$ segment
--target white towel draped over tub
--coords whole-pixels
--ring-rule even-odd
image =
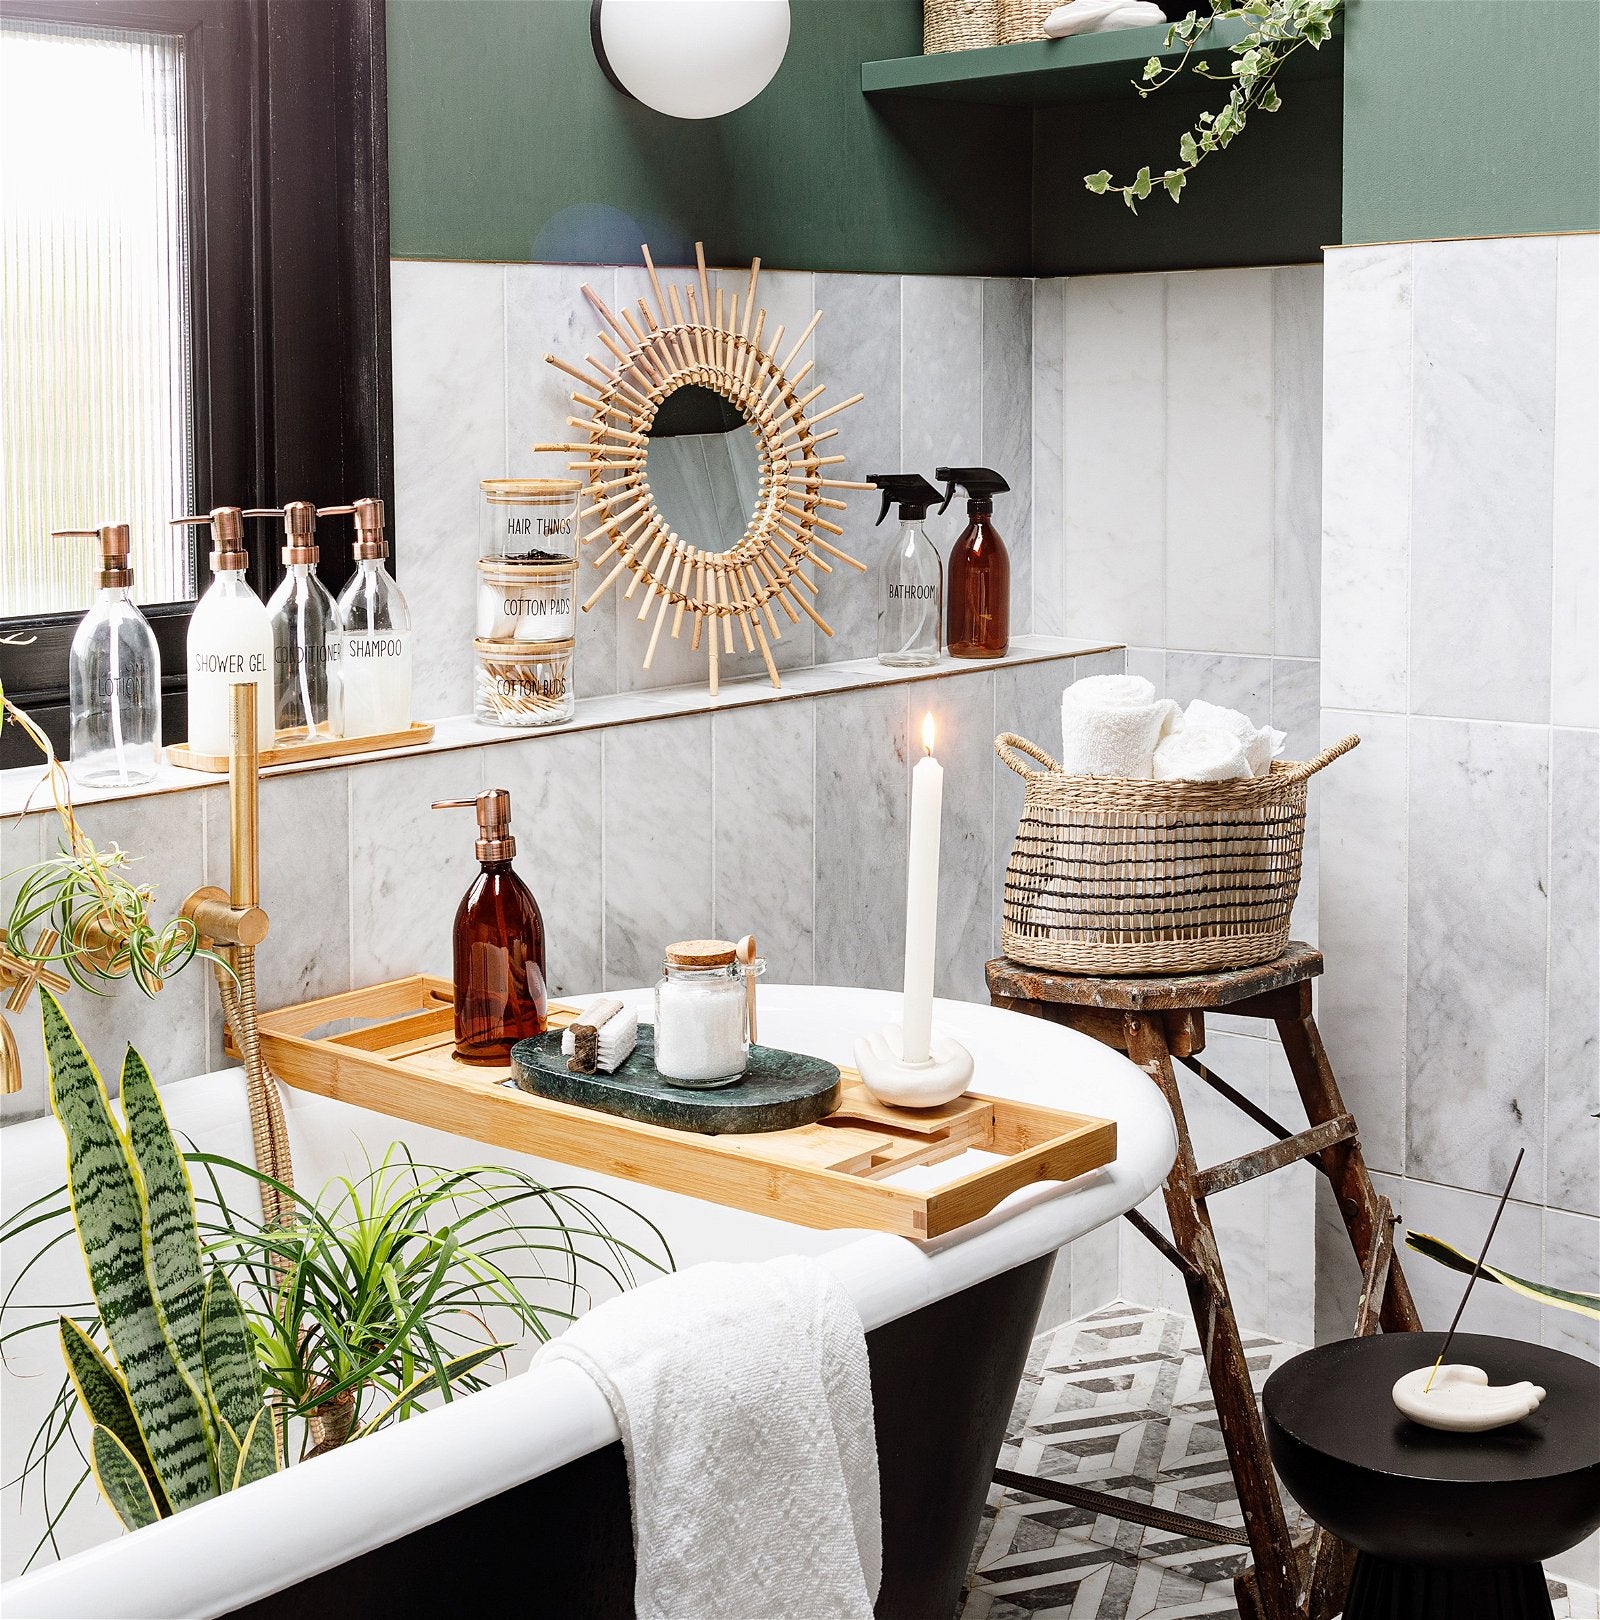
[[[1107,675],[1082,678],[1065,689],[1062,701],[1062,740],[1061,769],[1068,774],[1148,779],[1152,776],[1152,758],[1158,742],[1180,719],[1179,707],[1170,700],[1156,698],[1153,684],[1141,676]]]
[[[565,1358],[582,1367],[606,1396],[622,1433],[632,1498],[638,1620],[870,1620],[881,1577],[882,1551],[878,1469],[865,1337],[856,1307],[829,1271],[808,1258],[785,1257],[758,1264],[702,1263],[601,1304],[541,1350],[534,1364]]]

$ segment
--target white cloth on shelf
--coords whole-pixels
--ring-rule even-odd
[[[613,1000],[595,1004],[579,1015],[575,1023],[592,1024],[596,1016],[604,1015],[597,1034],[597,1066],[602,1072],[613,1073],[632,1053],[637,1043],[639,1021],[637,1012],[624,1007],[620,1001]],[[575,1038],[570,1027],[562,1034],[562,1054],[570,1058],[575,1052]]]
[[[1221,781],[1250,777],[1250,773],[1243,746],[1231,732],[1215,727],[1186,724],[1182,730],[1171,733],[1160,742],[1154,752],[1153,773],[1156,780]]]
[[[1158,741],[1181,719],[1177,705],[1169,700],[1156,698],[1152,682],[1140,676],[1105,675],[1082,678],[1065,689],[1062,700],[1062,772],[1149,780],[1152,774],[1152,758]]]
[[[758,1264],[702,1263],[607,1301],[542,1348],[534,1362],[568,1359],[586,1371],[606,1397],[622,1432],[632,1496],[638,1620],[742,1620],[803,1615],[809,1620],[870,1620],[883,1566],[879,1479],[865,1336],[852,1299],[829,1271],[806,1257],[785,1257]]]
[[[1240,711],[1196,699],[1189,704],[1184,712],[1184,727],[1206,727],[1224,730],[1235,736],[1243,748],[1250,775],[1256,777],[1269,775],[1272,760],[1283,754],[1287,734],[1269,726],[1259,727],[1246,715]]]
[[[1162,7],[1147,0],[1068,0],[1067,4],[1060,5],[1045,18],[1042,28],[1045,37],[1052,38],[1157,25],[1168,21]]]

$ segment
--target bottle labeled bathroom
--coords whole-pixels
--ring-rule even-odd
[[[273,640],[274,722],[281,741],[302,741],[333,735],[330,689],[330,643],[336,644],[335,602],[318,576],[319,552],[315,537],[316,508],[308,501],[290,501],[281,509],[246,512],[246,516],[282,515],[285,535],[281,556],[286,569],[283,578],[267,605]]]
[[[942,642],[944,580],[942,559],[923,528],[927,510],[940,499],[938,491],[919,474],[870,475],[870,482],[880,488],[883,498],[878,523],[883,522],[892,504],[898,506],[899,533],[879,572],[878,661],[891,667],[922,667],[938,663]]]
[[[160,652],[151,626],[132,599],[131,534],[127,524],[112,524],[92,530],[56,531],[56,537],[96,539],[100,553],[94,600],[73,636],[69,657],[70,772],[74,780],[88,788],[138,785],[153,780],[160,759],[161,735]]]
[[[958,485],[966,492],[968,522],[950,554],[947,647],[954,658],[999,658],[1008,650],[1010,589],[1008,551],[992,523],[993,496],[1009,491],[1009,483],[992,469],[977,467],[939,467],[935,477],[947,486],[940,512],[947,508]]]
[[[174,519],[175,524],[210,524],[214,541],[209,560],[214,579],[193,610],[187,636],[188,688],[188,748],[195,753],[227,755],[230,747],[231,686],[246,683],[257,685],[257,745],[264,750],[272,746],[274,734],[272,629],[266,608],[245,578],[249,560],[243,537],[243,511],[236,506],[215,507],[207,516]]]
[[[405,731],[412,723],[411,617],[404,597],[385,564],[388,555],[382,500],[367,497],[348,505],[319,509],[319,515],[352,514],[355,522],[353,553],[357,567],[336,602],[336,652],[330,663],[334,697],[333,722],[338,735],[351,738]]]
[[[506,1063],[513,1043],[545,1032],[547,999],[544,924],[536,899],[511,866],[516,847],[510,828],[510,792],[491,788],[471,798],[436,802],[432,808],[474,807],[479,831],[474,849],[482,868],[460,903],[455,919],[453,941],[455,1057],[464,1062],[485,1065]]]

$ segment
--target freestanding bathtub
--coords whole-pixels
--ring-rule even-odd
[[[127,1536],[86,1490],[63,1525],[64,1558],[0,1586],[6,1616],[136,1619],[234,1615],[259,1620],[512,1613],[590,1620],[631,1616],[633,1567],[627,1484],[617,1429],[601,1394],[575,1366],[559,1363],[510,1377],[496,1386]],[[312,1189],[403,1137],[419,1157],[441,1163],[512,1162],[552,1182],[604,1187],[647,1214],[664,1229],[679,1264],[804,1252],[821,1257],[853,1296],[868,1332],[882,1481],[886,1570],[877,1611],[882,1620],[943,1620],[952,1613],[1056,1249],[1134,1206],[1161,1182],[1175,1151],[1172,1120],[1154,1085],[1120,1055],[1073,1031],[982,1006],[940,1002],[936,1017],[975,1053],[977,1088],[1118,1120],[1117,1162],[1067,1185],[1035,1185],[952,1236],[927,1244],[861,1231],[820,1232],[516,1155],[286,1088],[284,1094],[299,1185]],[[899,998],[873,991],[773,987],[762,991],[762,1038],[848,1063],[855,1036],[892,1020]],[[162,1088],[175,1127],[209,1151],[249,1159],[243,1080],[235,1069]],[[4,1372],[5,1477],[9,1479],[61,1375],[47,1333]],[[62,1139],[48,1118],[0,1131],[7,1212],[62,1184]],[[37,1498],[25,1513],[11,1491],[0,1505],[0,1537],[10,1573],[41,1534]],[[46,1303],[85,1297],[76,1250],[61,1244],[57,1262],[24,1297]],[[805,1620],[804,1594],[786,1620]],[[952,1174],[935,1166],[909,1175]]]

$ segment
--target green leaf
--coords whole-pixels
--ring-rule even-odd
[[[1199,159],[1199,153],[1193,133],[1186,131],[1182,136],[1180,142],[1180,159],[1187,164],[1196,163]]]
[[[67,1138],[69,1183],[74,1217],[95,1300],[125,1382],[130,1404],[156,1474],[174,1511],[215,1495],[216,1485],[201,1398],[183,1370],[161,1328],[145,1260],[143,1198],[135,1165],[114,1119],[102,1081],[53,995],[41,987],[40,994],[52,1105]]]
[[[264,1406],[255,1416],[241,1442],[241,1451],[232,1479],[231,1489],[236,1489],[277,1472],[278,1466],[270,1412]]]
[[[68,1374],[82,1408],[94,1426],[105,1430],[116,1438],[139,1467],[160,1514],[170,1511],[150,1461],[123,1382],[91,1338],[70,1317],[58,1317],[59,1338]]]
[[[214,1265],[204,1290],[203,1360],[206,1391],[214,1411],[238,1433],[246,1430],[262,1406],[262,1394],[259,1368],[247,1317],[225,1275]],[[219,1480],[226,1478],[219,1461]]]
[[[480,1365],[512,1348],[509,1342],[490,1345],[448,1361],[444,1366],[445,1384],[441,1387],[437,1368],[420,1376],[399,1393],[351,1438],[357,1438],[370,1434],[404,1406],[416,1401],[436,1388],[444,1387],[448,1394],[448,1384],[465,1375]]]
[[[123,1443],[107,1429],[95,1425],[91,1433],[90,1465],[101,1494],[128,1530],[136,1530],[156,1522],[161,1515],[140,1466]]]
[[[1600,1320],[1600,1295],[1562,1288],[1525,1279],[1485,1262],[1478,1269],[1480,1275],[1540,1304],[1571,1311]],[[1405,1240],[1407,1247],[1458,1272],[1471,1275],[1475,1269],[1473,1260],[1451,1245],[1426,1233],[1408,1232]]]
[[[1138,172],[1132,186],[1133,195],[1141,201],[1145,200],[1150,194],[1152,187],[1152,178],[1149,166],[1143,166]]]
[[[1159,77],[1162,71],[1162,64],[1159,58],[1151,55],[1143,66],[1142,78],[1146,81]]]
[[[242,1448],[238,1434],[224,1418],[218,1422],[217,1444],[218,1476],[221,1488],[225,1491],[231,1488],[241,1458]]]
[[[1274,86],[1268,85],[1259,98],[1258,105],[1264,113],[1274,113],[1281,109],[1282,102]]]
[[[1182,192],[1186,181],[1186,176],[1181,170],[1170,170],[1163,176],[1163,183],[1169,195],[1174,202],[1180,201]]]
[[[1098,195],[1105,193],[1112,178],[1109,170],[1103,169],[1097,173],[1085,176],[1084,181],[1087,189]]]

